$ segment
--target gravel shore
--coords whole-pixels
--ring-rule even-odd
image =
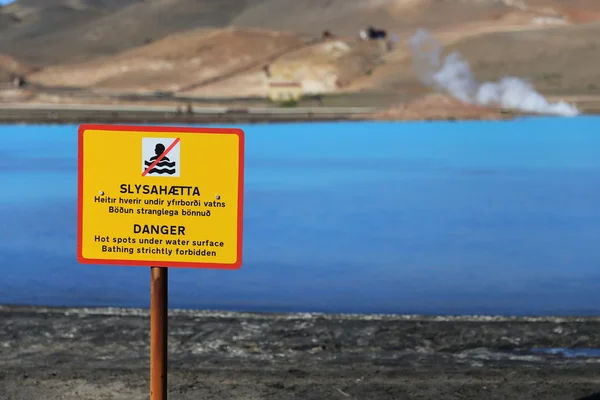
[[[283,315],[182,311],[173,310],[169,318],[169,399],[544,399],[600,399],[600,359],[592,357],[570,357],[532,352],[531,348],[600,348],[600,318],[529,318],[388,316],[296,314]],[[59,309],[0,306],[0,399],[16,399],[148,399],[149,320],[147,310],[119,309]]]

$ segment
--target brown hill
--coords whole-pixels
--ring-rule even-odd
[[[279,51],[257,63],[249,60],[246,68],[242,68],[238,73],[225,79],[219,79],[204,85],[193,85],[181,93],[205,97],[224,96],[238,97],[257,96],[264,97],[267,93],[270,82],[301,82],[305,94],[318,94],[335,92],[358,77],[363,76],[369,70],[375,68],[380,59],[381,48],[376,44],[355,39],[334,39],[306,43]],[[265,75],[264,65],[269,65],[269,76]]]
[[[497,27],[496,31],[473,34],[474,27],[469,34],[450,32],[437,32],[436,36],[445,46],[442,57],[456,50],[468,61],[474,74],[480,81],[497,80],[507,75],[516,76],[529,81],[539,90],[546,93],[583,93],[600,89],[600,73],[596,67],[600,61],[600,21],[580,25],[536,26],[529,25]],[[362,88],[380,90],[384,89],[407,90],[414,86],[416,75],[411,57],[405,44],[396,52],[387,56],[385,64],[373,75],[354,82],[352,89]]]
[[[270,79],[300,81],[308,92],[322,93],[368,91],[375,93],[403,93],[409,98],[429,91],[418,82],[406,44],[409,37],[419,28],[428,28],[448,50],[459,50],[469,61],[476,76],[482,80],[496,79],[510,73],[528,79],[545,92],[585,94],[599,87],[600,81],[596,68],[600,12],[600,1],[590,0],[290,0],[18,0],[13,4],[0,8],[0,53],[12,57],[30,81],[51,86],[74,86],[119,91],[165,90],[196,96],[247,96],[264,95]],[[400,40],[387,48],[385,41],[360,41],[357,32],[370,25],[388,30],[389,37]],[[318,40],[325,29],[333,34],[332,38]],[[268,64],[270,76],[263,69]]]
[[[291,30],[308,34],[328,30],[341,35],[357,36],[359,30],[371,25],[396,33],[407,33],[424,26],[430,28],[448,26],[485,18],[491,14],[511,10],[502,1],[488,0],[478,1],[474,0],[458,1],[428,0],[311,0],[299,1],[277,0],[263,0],[244,9],[232,22],[235,26],[260,26],[275,29]]]
[[[92,44],[83,37],[93,23],[107,16],[113,15],[133,4],[140,3],[140,0],[19,0],[0,8],[0,51],[14,56],[27,63],[38,64],[58,63],[67,62],[73,58],[83,59],[88,58],[100,49],[91,48],[87,49],[77,44],[83,41]],[[125,36],[121,40],[126,43],[130,40]]]
[[[18,18],[18,22],[5,28],[0,39],[0,52],[8,53],[28,63],[43,64],[61,64],[84,61],[103,55],[109,55],[146,44],[171,34],[201,27],[221,27],[228,26],[232,18],[245,8],[247,2],[242,0],[45,0],[18,0],[0,10],[0,18]]]
[[[472,67],[481,80],[493,80],[508,74],[529,80],[541,91],[550,93],[557,92],[585,92],[590,90],[600,93],[600,72],[597,67],[600,63],[600,21],[586,24],[556,27],[537,31],[529,31],[498,33],[490,33],[485,35],[466,38],[449,47],[449,50],[459,50],[468,60],[473,60]]]
[[[324,30],[329,30],[335,34],[356,37],[359,30],[371,24],[399,34],[409,33],[420,27],[435,29],[460,25],[468,22],[485,20],[515,9],[509,0],[324,0],[291,1],[287,0],[19,0],[0,9],[0,51],[11,55],[28,63],[47,65],[86,61],[97,56],[111,55],[161,39],[171,34],[198,28],[221,28],[230,26],[289,31],[317,37]],[[560,0],[546,0],[547,3],[556,3]]]
[[[296,48],[304,42],[294,34],[262,30],[210,29],[199,29],[183,33],[172,35],[153,43],[106,57],[100,57],[84,63],[50,67],[30,76],[30,80],[51,86],[74,86],[124,90],[179,90],[190,85],[219,76],[257,59],[262,59],[286,49]]]
[[[600,21],[600,2],[588,0],[575,0],[568,2],[541,0],[531,0],[526,3],[514,1],[509,2],[515,6],[509,11],[496,14],[490,14],[489,18],[451,26],[433,27],[431,31],[443,46],[442,57],[456,50],[468,61],[475,76],[481,81],[496,80],[508,75],[517,76],[532,82],[536,88],[545,93],[583,93],[600,87],[600,78],[596,67],[600,53],[596,50],[600,44],[600,22],[581,23],[581,21]],[[349,90],[392,90],[408,92],[422,90],[422,86],[418,84],[412,58],[407,46],[408,34],[402,38],[396,50],[385,56],[383,64],[370,75],[354,81]]]
[[[169,36],[157,42],[110,56],[96,58],[84,63],[48,67],[27,77],[32,82],[48,86],[84,87],[122,91],[160,90],[207,96],[265,96],[270,80],[303,82],[306,90],[319,93],[334,91],[345,82],[350,82],[370,68],[374,68],[381,52],[380,46],[355,39],[349,40],[332,39],[328,40],[307,41],[293,33],[255,29],[228,29],[199,29]],[[269,65],[269,76],[264,72],[265,65]]]

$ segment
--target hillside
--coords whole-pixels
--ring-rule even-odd
[[[90,61],[73,65],[48,67],[30,76],[31,80],[51,86],[77,86],[124,90],[128,89],[171,90],[179,90],[188,85],[217,76],[255,59],[261,59],[282,49],[297,47],[303,43],[299,38],[292,34],[269,31],[255,30],[238,31],[230,29],[198,29],[182,33],[174,34],[158,41],[113,55],[94,59]]]
[[[481,81],[496,80],[505,76],[515,76],[531,81],[540,91],[548,93],[559,93],[596,91],[600,86],[600,75],[596,67],[600,59],[600,22],[591,22],[582,24],[532,25],[508,23],[503,25],[499,19],[495,27],[492,23],[484,24],[486,30],[479,31],[477,26],[462,27],[466,32],[451,30],[435,32],[437,37],[444,46],[444,55],[457,51],[468,61],[475,74]],[[387,56],[385,65],[378,69],[374,75],[353,83],[353,88],[388,89],[404,90],[414,85],[416,76],[411,56],[405,40],[399,50]]]
[[[65,87],[120,92],[164,91],[187,97],[265,97],[270,81],[299,81],[307,93],[376,93],[397,98],[412,98],[432,91],[419,81],[408,45],[409,38],[420,28],[427,28],[443,45],[442,56],[453,50],[459,51],[469,63],[477,80],[495,80],[509,74],[529,80],[544,93],[569,96],[597,95],[600,77],[596,69],[600,35],[600,2],[593,0],[309,0],[297,2],[286,0],[18,0],[0,9],[0,80],[7,81],[17,74],[23,75],[39,89]],[[358,38],[359,31],[371,25],[388,31],[387,41],[363,41]],[[323,31],[330,31],[331,37],[322,38]]]
[[[88,60],[98,56],[110,55],[158,40],[170,34],[200,27],[223,27],[229,25],[232,18],[245,8],[247,2],[242,0],[45,0],[18,0],[0,10],[0,19],[18,18],[18,22],[10,24],[0,31],[0,52],[11,54],[27,63],[44,65],[69,63]]]
[[[44,65],[63,64],[85,61],[98,56],[110,55],[159,40],[171,34],[198,28],[221,28],[230,26],[288,31],[303,35],[317,36],[326,29],[338,35],[356,37],[359,30],[371,24],[401,35],[409,34],[420,27],[431,29],[449,28],[476,21],[485,21],[522,8],[516,0],[309,0],[299,2],[285,0],[18,0],[0,9],[0,53],[7,53],[27,63]],[[599,7],[592,0],[574,0],[568,10],[571,14]],[[529,0],[538,8],[542,5],[566,4],[560,0]]]
[[[0,9],[0,52],[10,54],[26,63],[43,65],[67,62],[73,59],[84,59],[103,52],[102,45],[97,48],[93,48],[93,24],[113,15],[118,15],[120,11],[142,2],[139,0],[19,0]],[[124,36],[120,41],[134,45],[139,45],[131,38]],[[112,51],[113,44],[106,43],[104,51]],[[82,44],[92,46],[87,50]]]
[[[373,25],[400,34],[406,34],[426,25],[430,29],[459,24],[474,20],[480,20],[491,14],[511,10],[502,1],[488,0],[454,0],[450,1],[436,0],[309,0],[305,1],[271,0],[263,0],[252,6],[248,7],[233,20],[235,26],[260,26],[272,29],[286,29],[309,34],[327,29],[338,34],[346,36],[357,36],[360,29]]]

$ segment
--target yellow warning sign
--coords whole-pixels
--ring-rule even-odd
[[[241,266],[243,211],[244,135],[240,129],[193,128],[99,125],[81,125],[79,129],[78,236],[78,258],[81,263],[203,268],[237,269]]]

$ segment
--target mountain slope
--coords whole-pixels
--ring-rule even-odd
[[[508,74],[530,79],[544,91],[591,91],[600,86],[600,76],[596,71],[600,29],[593,21],[600,20],[600,0],[199,0],[18,0],[11,5],[0,8],[0,55],[6,62],[0,62],[0,80],[8,80],[14,72],[24,71],[29,81],[51,86],[73,86],[127,91],[164,90],[199,96],[237,96],[264,95],[273,79],[298,81],[309,92],[332,93],[366,91],[412,96],[427,90],[417,79],[407,46],[408,39],[418,28],[425,28],[434,34],[449,51],[455,49],[463,52],[479,79],[497,79]],[[396,42],[358,40],[358,31],[369,26],[386,29]],[[331,38],[320,38],[325,30],[334,34]]]
[[[81,49],[69,48],[78,37],[72,36],[78,27],[86,27],[89,23],[105,16],[111,15],[115,12],[132,4],[141,2],[143,0],[125,0],[119,1],[109,0],[21,0],[10,4],[0,9],[0,52],[7,53],[29,63],[38,64],[45,64],[49,62],[62,62],[62,58],[69,54],[81,53]]]
[[[15,16],[22,18],[22,22],[6,27],[0,39],[0,51],[12,55],[25,62],[44,65],[65,64],[89,60],[97,56],[115,54],[121,51],[140,46],[162,38],[170,34],[201,27],[223,27],[228,25],[233,18],[246,7],[247,0],[121,0],[51,0],[20,0],[0,10],[0,19]]]
[[[176,90],[203,80],[210,79],[246,64],[255,59],[260,59],[288,48],[294,48],[303,43],[296,35],[263,30],[205,29],[197,29],[171,35],[153,43],[104,57],[98,57],[88,62],[63,66],[49,67],[30,76],[31,81],[51,86],[74,86],[126,90]]]
[[[248,7],[233,20],[235,26],[259,26],[271,29],[283,29],[306,33],[319,33],[324,30],[329,30],[336,34],[357,36],[359,30],[371,25],[397,33],[412,31],[421,26],[431,27],[449,25],[481,18],[487,15],[508,10],[510,8],[501,2],[489,1],[399,0],[311,0],[298,1],[277,0],[264,0]]]

